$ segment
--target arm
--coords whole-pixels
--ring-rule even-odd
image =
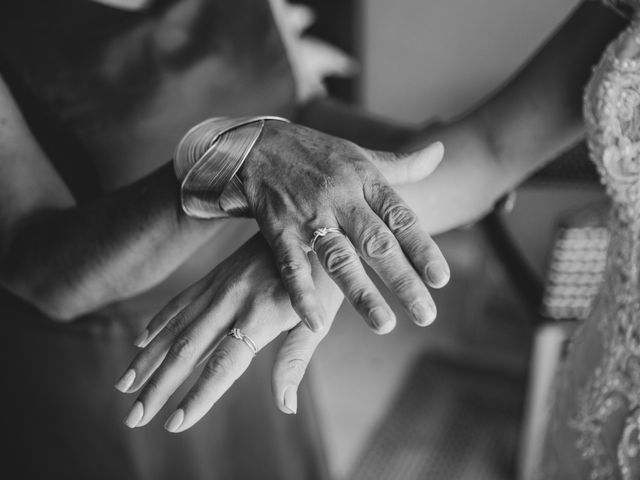
[[[221,222],[204,222],[191,219],[181,213],[178,198],[178,186],[169,164],[134,184],[105,195],[91,204],[77,205],[68,189],[43,153],[30,133],[7,88],[0,80],[0,283],[11,291],[32,303],[54,319],[69,320],[110,302],[142,291],[161,281],[219,227]]]
[[[185,290],[165,306],[152,320],[147,327],[147,335],[140,351],[116,385],[117,389],[125,393],[140,392],[124,422],[130,427],[142,427],[151,421],[178,387],[203,365],[202,373],[176,411],[167,422],[166,427],[171,432],[182,432],[194,425],[248,368],[253,359],[253,351],[241,341],[226,335],[231,328],[237,328],[250,337],[258,351],[277,338],[281,333],[285,333],[274,367],[273,393],[279,409],[285,413],[296,413],[298,382],[288,380],[299,373],[301,377],[308,361],[292,360],[291,356],[301,354],[297,347],[300,343],[317,346],[328,331],[343,298],[336,286],[324,272],[314,255],[310,257],[315,287],[322,293],[329,320],[320,331],[312,331],[302,324],[293,310],[277,271],[272,253],[262,235],[258,234],[247,242],[209,274]]]
[[[335,136],[344,138],[371,149],[397,151],[403,147],[421,134],[422,130],[419,125],[407,124],[391,121],[383,117],[376,116],[365,110],[330,97],[318,97],[300,106],[296,114],[296,122]]]
[[[587,2],[579,7],[570,18],[513,78],[485,102],[468,114],[442,129],[440,137],[447,147],[447,158],[441,168],[419,186],[408,186],[400,191],[426,222],[429,231],[438,232],[469,222],[488,212],[502,195],[515,187],[532,173],[579,140],[584,132],[582,113],[582,95],[593,66],[600,58],[607,45],[626,25],[625,21],[598,2]]]
[[[582,87],[606,43],[621,26],[619,21],[595,5],[585,5],[509,84],[485,103],[463,118],[441,128],[436,134],[448,142],[447,162],[425,181],[400,189],[431,230],[440,230],[462,223],[486,211],[497,197],[582,134],[580,108]],[[249,365],[252,355],[243,344],[223,335],[234,323],[255,341],[259,349],[296,324],[290,305],[282,302],[282,286],[277,278],[263,279],[250,267],[245,278],[242,267],[232,269],[237,279],[228,279],[224,271],[215,272],[186,290],[163,309],[148,326],[147,341],[116,386],[120,391],[131,393],[142,389],[125,422],[129,427],[144,426],[155,416],[170,396],[190,375],[201,361],[208,359],[203,373],[165,425],[169,431],[179,432],[191,427],[210,409]],[[411,129],[392,125],[336,103],[319,100],[303,110],[299,121],[347,135],[354,140],[379,148],[393,148],[392,143],[404,141]],[[282,412],[295,413],[295,393],[313,354],[331,323],[315,333],[307,329],[292,328],[280,350],[273,371],[273,388],[277,403]],[[315,287],[323,294],[332,319],[341,298],[319,270],[317,262],[313,262]],[[261,256],[266,250],[264,239],[256,237],[231,257],[243,262],[249,251]],[[237,282],[244,302],[237,306],[223,285]],[[261,290],[246,285],[256,281],[272,289],[266,298],[260,298]],[[578,42],[588,32],[589,41]],[[238,314],[247,304],[249,311]],[[251,310],[263,312],[258,318]]]
[[[278,267],[297,312],[314,329],[325,320],[320,301],[316,296],[305,251],[314,229],[338,225],[354,242],[356,249],[341,235],[334,234],[318,242],[318,252],[327,271],[363,315],[380,332],[392,328],[396,318],[366,274],[357,256],[359,252],[392,288],[402,285],[408,288],[395,291],[418,323],[428,322],[436,312],[425,284],[440,286],[449,278],[445,261],[430,237],[416,227],[413,215],[372,163],[398,165],[394,154],[369,151],[354,144],[296,125],[269,124],[239,173],[252,212],[275,252]],[[70,320],[110,302],[140,293],[161,281],[213,233],[221,221],[199,221],[187,217],[181,212],[178,187],[170,163],[134,184],[106,194],[91,203],[76,204],[69,191],[36,144],[5,86],[0,85],[2,124],[0,135],[0,189],[3,200],[0,207],[0,283],[10,290],[34,304],[54,319]],[[406,157],[398,177],[421,178],[440,162],[442,146],[436,145]]]
[[[624,20],[598,2],[587,2],[580,6],[569,19],[506,84],[462,117],[438,127],[429,128],[421,133],[418,127],[396,124],[373,117],[367,113],[343,106],[334,101],[318,100],[300,111],[300,122],[353,140],[369,148],[405,149],[412,150],[434,139],[442,141],[446,147],[445,159],[439,168],[428,178],[418,183],[398,187],[399,192],[417,213],[423,225],[430,233],[438,233],[470,222],[488,212],[502,195],[512,189],[547,162],[580,139],[583,134],[582,108],[582,93],[590,75],[592,66],[598,61],[609,41],[626,25]]]

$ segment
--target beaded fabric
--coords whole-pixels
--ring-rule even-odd
[[[564,366],[558,377],[548,438],[542,479],[589,478],[593,480],[630,480],[640,478],[640,147],[640,22],[636,15],[628,28],[609,46],[593,74],[584,96],[584,110],[590,155],[613,202],[610,217],[610,243],[602,288],[591,313],[578,330]],[[640,7],[640,0],[615,3],[617,9],[622,5]]]

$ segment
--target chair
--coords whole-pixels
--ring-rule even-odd
[[[488,238],[489,243],[519,295],[531,312],[530,320],[534,329],[531,348],[531,358],[528,376],[528,390],[522,429],[519,464],[519,480],[532,480],[535,476],[535,469],[541,460],[544,438],[546,430],[548,397],[551,391],[558,364],[562,361],[568,337],[577,324],[587,316],[592,302],[600,287],[605,266],[609,237],[607,226],[608,203],[604,202],[574,211],[560,219],[556,227],[545,279],[537,274],[531,267],[505,223],[505,209],[497,208],[479,224]],[[592,186],[599,182],[598,174],[588,156],[585,144],[580,142],[528,181],[534,185],[550,185]]]

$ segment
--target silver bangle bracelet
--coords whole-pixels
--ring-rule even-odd
[[[220,117],[206,120],[195,126],[184,135],[176,148],[173,161],[175,173],[180,184],[182,210],[189,216],[204,219],[219,218],[233,216],[250,216],[250,211],[241,181],[237,174],[259,139],[266,121],[290,122],[286,119],[273,116],[257,116],[253,117],[232,118]]]

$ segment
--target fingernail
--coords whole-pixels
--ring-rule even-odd
[[[419,300],[412,305],[410,310],[415,321],[418,325],[423,326],[427,326],[433,323],[435,319],[436,315],[435,307],[429,302],[421,300]]]
[[[144,347],[147,340],[149,336],[149,332],[146,328],[134,341],[134,345],[140,348]]]
[[[125,425],[131,428],[135,428],[139,423],[141,421],[144,414],[144,407],[140,401],[136,401],[132,407],[128,414],[123,421]]]
[[[380,307],[375,307],[377,308],[372,309],[369,315],[370,320],[377,333],[382,334],[387,333],[393,329],[393,325],[392,318],[388,311],[384,308]]]
[[[176,433],[180,427],[184,423],[185,414],[183,409],[178,409],[168,418],[164,426],[166,430],[172,433]]]
[[[438,141],[435,142],[430,144],[426,147],[426,151],[427,149],[431,155],[433,155],[437,154],[439,158],[440,161],[444,155],[444,150],[445,148],[443,143]]]
[[[436,141],[431,144],[430,147],[436,149],[440,149],[444,151],[445,146],[444,145],[441,141]]]
[[[136,375],[135,371],[132,369],[128,369],[124,374],[115,384],[115,388],[125,394],[131,387],[135,379]]]
[[[436,261],[428,265],[426,269],[426,273],[427,277],[434,287],[439,288],[444,286],[448,281],[450,277],[450,272],[448,267],[445,263],[440,261]]]
[[[437,317],[437,309],[434,303],[432,302],[427,302],[425,303],[427,312],[426,313],[426,322],[423,326],[428,326],[434,323]]]
[[[288,411],[287,413],[293,414],[297,414],[297,394],[295,388],[291,387],[287,387],[284,392],[283,398],[284,408]]]
[[[319,316],[317,315],[314,315],[310,316],[305,316],[304,318],[304,322],[307,327],[312,331],[315,332],[319,331],[322,327],[322,322]]]

